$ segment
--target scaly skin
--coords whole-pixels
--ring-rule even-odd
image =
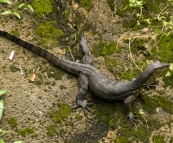
[[[86,100],[84,100],[85,96],[87,92],[88,88],[97,96],[103,99],[108,100],[124,100],[124,105],[126,118],[129,118],[132,122],[136,121],[134,116],[130,111],[131,101],[132,103],[138,94],[138,91],[143,87],[148,85],[152,82],[154,81],[154,80],[160,72],[169,67],[169,64],[165,64],[160,62],[156,62],[151,64],[143,71],[139,77],[132,81],[124,82],[118,82],[113,80],[109,78],[94,67],[92,65],[92,60],[85,36],[82,36],[81,39],[80,43],[84,52],[83,62],[84,64],[74,62],[62,59],[43,49],[37,46],[23,40],[9,33],[4,31],[0,31],[0,36],[4,37],[29,50],[36,53],[49,61],[55,65],[63,70],[79,77],[80,89],[80,90],[76,97],[76,107],[78,106],[82,106],[84,110],[84,113],[87,106],[88,104]]]

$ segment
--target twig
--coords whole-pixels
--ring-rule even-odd
[[[116,49],[118,48],[119,44],[119,43],[125,35],[129,33],[131,30],[127,31],[129,32],[123,34],[119,39],[117,42]]]
[[[158,14],[157,18],[159,21],[163,18],[161,17],[160,16],[164,10],[169,6],[167,5],[166,7],[162,9],[160,13]]]
[[[68,47],[69,49],[70,54],[74,62],[74,57],[71,51],[70,47]]]
[[[130,56],[132,61],[136,67],[138,69],[142,72],[143,72],[137,65],[134,60],[131,52],[131,45],[130,45],[136,38],[136,37],[130,41],[129,39],[129,48]]]
[[[20,74],[23,75],[24,75],[23,71],[21,66],[19,65],[18,67],[20,71]]]
[[[12,1],[12,3],[15,3],[19,0],[14,0],[16,1]]]

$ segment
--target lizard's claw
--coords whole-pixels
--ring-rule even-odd
[[[131,112],[129,112],[126,117],[124,123],[127,119],[131,119],[130,120],[134,125],[136,121],[137,122],[138,122],[136,118],[138,118],[138,116],[136,116]]]
[[[83,108],[85,116],[86,114],[86,109],[90,111],[90,108],[89,110],[88,105],[92,105],[92,103],[88,103],[87,101],[89,100],[85,100],[81,101],[83,100],[78,100],[77,103],[77,105],[72,108],[75,108],[79,106],[81,106]]]

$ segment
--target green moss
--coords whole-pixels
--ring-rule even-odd
[[[121,72],[121,76],[123,80],[124,79],[130,80],[137,77],[138,76],[139,76],[140,71],[137,69],[132,69],[130,72],[130,70],[126,72],[125,73],[124,68]]]
[[[116,125],[117,119],[114,118],[109,121],[109,126],[111,127],[115,127]]]
[[[17,37],[20,37],[20,32],[16,29],[9,32],[11,33],[11,34]]]
[[[64,20],[67,21],[70,14],[70,11],[68,10],[64,10],[63,13]]]
[[[77,120],[81,120],[82,118],[82,116],[78,115],[76,115],[75,118]]]
[[[35,131],[31,128],[26,128],[23,130],[19,131],[19,133],[18,134],[24,137],[26,137],[27,134],[33,134],[34,132]]]
[[[35,84],[38,85],[42,85],[43,84],[43,80],[36,79]]]
[[[51,47],[56,46],[57,42],[57,37],[59,37],[63,35],[64,34],[62,30],[56,28],[57,23],[54,21],[48,21],[46,22],[45,22],[41,24],[35,29],[35,33],[41,38],[39,39],[38,40],[38,44],[42,46],[43,48],[47,48]]]
[[[156,119],[151,118],[147,118],[147,123],[150,128],[151,129],[149,130],[154,129],[152,130],[159,129],[166,124],[168,123],[164,123],[160,121],[156,118]],[[145,125],[145,121],[141,118],[141,119]]]
[[[92,51],[92,54],[96,57],[98,57],[102,55],[103,47],[107,44],[105,43],[104,43],[102,39],[100,39],[98,44],[97,44],[93,47],[91,53]]]
[[[121,53],[121,47],[117,46],[116,47],[116,53]]]
[[[114,0],[107,0],[107,2],[113,12],[115,9],[115,7]]]
[[[11,72],[15,72],[18,71],[18,67],[17,69],[14,65],[10,65]]]
[[[115,143],[130,143],[130,142],[127,138],[123,137],[116,137],[115,139]]]
[[[13,130],[13,128],[17,129],[17,124],[18,126],[17,120],[13,117],[11,117],[8,121],[8,123]]]
[[[118,134],[122,134],[120,135],[126,138],[133,137],[133,141],[141,141],[145,143],[148,143],[149,142],[149,138],[151,134],[152,130],[151,132],[148,128],[144,127],[135,128],[131,127],[124,127],[118,130]]]
[[[114,103],[112,103],[104,101],[99,101],[102,99],[98,99],[96,105],[93,107],[96,112],[95,113],[97,118],[100,122],[104,122],[105,125],[106,123],[108,127],[115,128],[118,120],[123,118],[124,117],[123,114],[124,113],[123,108],[124,110],[123,105],[123,103],[121,104],[122,103],[118,104],[117,102],[116,107]],[[97,108],[98,107],[100,108]],[[115,116],[116,115],[118,116]]]
[[[145,42],[146,44],[148,39],[134,39],[132,43],[131,44],[131,51],[135,53],[137,53],[139,50],[144,51],[146,50],[144,46]]]
[[[113,72],[113,68],[117,66],[118,64],[118,62],[113,58],[105,58],[105,62],[107,69],[111,72]]]
[[[107,123],[105,122],[109,122],[109,118],[106,117],[108,116],[103,115],[99,117],[101,118],[100,119],[101,121]]]
[[[165,77],[166,73],[167,72],[163,72],[162,74],[163,76],[163,80],[165,84],[165,86],[169,86],[173,87],[173,81],[172,83],[173,79],[173,75],[171,71],[171,75],[169,77]]]
[[[57,80],[61,80],[64,74],[64,71],[58,68],[54,67],[49,67],[46,71],[49,78],[52,77]]]
[[[170,142],[171,143],[173,142],[173,137],[171,137]]]
[[[47,135],[49,136],[53,136],[53,135],[58,133],[56,125],[51,125],[47,127]]]
[[[65,125],[68,126],[73,127],[73,125],[74,125],[72,121],[65,121]]]
[[[164,143],[164,136],[159,135],[155,136],[157,135],[153,136],[153,140],[152,138],[153,142],[154,143]]]
[[[62,90],[67,88],[63,85],[60,85],[59,88]]]
[[[79,3],[80,6],[83,7],[88,11],[90,11],[92,7],[91,0],[80,0]]]
[[[144,110],[145,110],[150,114],[152,114],[156,112],[156,108],[158,107],[162,107],[163,110],[171,114],[173,113],[173,106],[172,102],[169,101],[166,97],[158,96],[155,98],[154,99],[150,97],[144,95],[143,97],[142,95],[142,99],[143,99],[145,103],[143,105]],[[163,92],[162,94],[164,94]]]
[[[53,9],[53,0],[43,0],[45,1],[41,0],[33,0],[32,3],[32,5],[34,9],[34,13],[39,17],[43,17],[44,12],[45,14],[49,14],[52,13]]]
[[[115,52],[120,53],[121,51],[121,47],[118,47],[116,43],[115,42],[111,42],[108,44],[105,43],[101,40],[103,39],[100,39],[99,43],[92,48],[92,55],[93,53],[95,57],[96,57],[102,56],[111,55]]]
[[[64,103],[59,103],[57,104],[59,108],[57,111],[53,112],[50,114],[50,118],[52,119],[54,123],[58,123],[62,122],[65,118],[67,118],[70,112],[70,109],[68,105]]]
[[[55,84],[57,83],[53,81],[51,84],[53,86],[57,85]]]
[[[80,15],[76,15],[73,20],[73,22],[77,25],[79,25],[82,21],[82,20]]]
[[[159,41],[158,45],[159,47],[158,51],[159,59],[161,62],[166,62],[170,63],[173,62],[173,57],[172,59],[173,55],[173,51],[172,53],[173,49],[173,45],[172,47],[173,43],[173,39],[172,41],[173,37],[173,34],[172,33],[167,36],[168,35],[159,35],[157,38]]]
[[[102,55],[111,55],[115,52],[116,48],[116,43],[112,42],[110,42],[110,43],[104,46],[103,48]]]

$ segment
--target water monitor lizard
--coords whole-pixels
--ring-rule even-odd
[[[141,88],[150,84],[157,76],[160,72],[169,67],[169,64],[165,63],[162,63],[158,61],[151,64],[147,66],[147,67],[135,80],[126,82],[121,82],[113,80],[109,78],[96,68],[92,66],[92,60],[85,36],[81,36],[80,44],[84,52],[83,63],[77,63],[75,62],[62,59],[54,55],[46,50],[41,48],[41,47],[34,45],[19,38],[5,31],[0,31],[0,36],[4,37],[29,50],[36,53],[63,70],[72,74],[79,77],[80,89],[80,90],[76,97],[76,107],[78,106],[82,106],[84,110],[84,113],[87,108],[88,103],[84,99],[87,92],[88,88],[97,96],[103,99],[108,100],[124,100],[125,116],[131,120],[132,122],[136,121],[135,117],[130,111],[131,102],[135,99],[138,94],[137,94]]]

